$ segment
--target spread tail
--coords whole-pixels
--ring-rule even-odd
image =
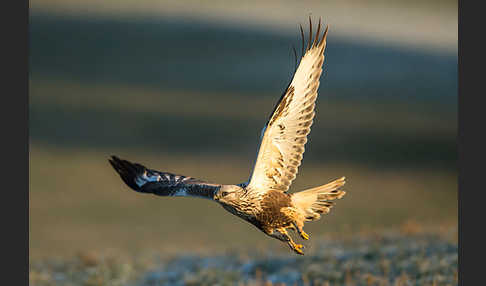
[[[298,209],[303,210],[306,221],[311,221],[319,219],[322,213],[327,214],[330,210],[334,204],[331,200],[340,199],[347,193],[340,189],[345,183],[345,177],[343,177],[324,185],[299,192],[293,194],[291,198],[292,198],[292,202]]]

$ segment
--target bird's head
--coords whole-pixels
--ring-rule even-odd
[[[219,190],[214,197],[214,200],[224,205],[235,206],[241,201],[241,197],[244,193],[245,191],[244,189],[236,185],[223,185]]]

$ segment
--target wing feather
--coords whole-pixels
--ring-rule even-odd
[[[213,200],[214,196],[221,186],[217,184],[212,184],[201,181],[194,178],[180,175],[176,175],[171,173],[158,171],[149,169],[139,164],[120,159],[113,155],[112,158],[109,162],[118,173],[123,181],[132,189],[138,192],[145,193],[150,193],[161,196],[188,196],[204,198]]]
[[[321,20],[319,20],[316,36],[312,40],[312,23],[309,17],[310,31],[310,36],[307,47],[291,82],[277,104],[269,120],[264,128],[255,165],[249,182],[242,185],[247,185],[248,189],[259,192],[265,192],[269,190],[275,190],[286,192],[295,178],[302,160],[306,142],[315,114],[315,106],[324,57],[328,29],[327,25],[320,39]],[[303,41],[302,45],[305,47],[304,33],[301,26]]]

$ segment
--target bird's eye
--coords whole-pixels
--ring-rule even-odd
[[[228,195],[229,193],[225,191],[222,192],[222,197],[224,197]]]

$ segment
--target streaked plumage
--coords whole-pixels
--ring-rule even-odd
[[[345,182],[344,177],[322,186],[291,194],[287,192],[298,171],[315,113],[315,106],[324,57],[328,28],[321,34],[321,22],[320,19],[314,40],[311,20],[309,17],[309,40],[306,46],[304,33],[301,26],[303,55],[292,80],[277,104],[262,132],[261,140],[255,165],[251,177],[247,182],[234,185],[211,184],[189,177],[148,169],[140,164],[132,163],[114,156],[109,160],[122,179],[129,187],[138,192],[155,194],[161,196],[194,196],[213,200],[219,203],[228,211],[251,223],[268,235],[285,242],[298,254],[303,254],[303,246],[294,242],[287,232],[287,229],[296,230],[303,239],[310,238],[303,230],[304,222],[318,220],[322,214],[327,214],[333,206],[333,200],[342,198],[346,193],[341,189]]]

